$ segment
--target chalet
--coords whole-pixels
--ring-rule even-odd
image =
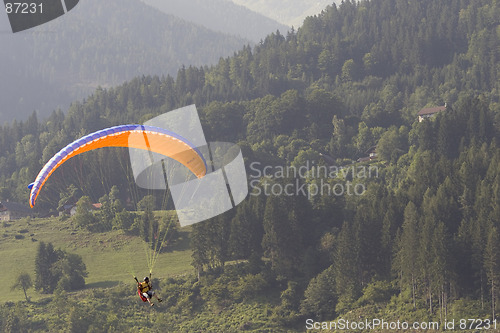
[[[366,151],[365,152],[366,157],[359,158],[357,161],[358,162],[365,162],[377,159],[376,146],[372,146]]]
[[[365,153],[365,154],[369,156],[370,160],[376,159],[377,158],[376,147],[377,146],[373,146],[369,148]]]
[[[59,212],[59,216],[68,215],[73,216],[76,212],[76,205],[74,204],[66,204],[62,206],[62,210]]]
[[[0,202],[0,221],[9,221],[18,219],[31,216],[32,212],[30,208],[26,206],[19,203],[11,202]]]
[[[446,110],[447,109],[447,105],[446,102],[444,106],[425,108],[421,109],[418,113],[418,118],[419,122],[421,122],[425,119],[431,118],[438,113]]]

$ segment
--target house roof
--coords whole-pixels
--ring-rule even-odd
[[[369,148],[369,149],[365,151],[365,155],[366,153],[367,155],[373,153],[377,152],[376,151],[376,147],[377,147],[376,145]]]
[[[446,106],[440,106],[438,107],[424,108],[419,111],[418,114],[419,116],[435,114],[436,113],[446,110]]]
[[[24,205],[19,203],[13,202],[0,202],[0,211],[13,211],[25,213],[31,213],[31,209]]]
[[[360,158],[356,161],[359,162],[366,162],[371,160],[370,157],[363,157],[361,158]]]

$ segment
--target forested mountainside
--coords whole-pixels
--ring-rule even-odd
[[[139,77],[115,88],[96,90],[92,96],[71,106],[66,115],[55,111],[48,121],[40,122],[33,114],[28,121],[5,125],[0,132],[0,198],[27,202],[27,185],[35,176],[43,163],[60,148],[85,133],[111,125],[143,121],[174,108],[197,103],[208,140],[239,142],[245,157],[252,195],[234,210],[192,227],[193,264],[202,278],[169,283],[183,286],[162,316],[150,325],[174,329],[198,329],[217,330],[216,323],[203,316],[216,310],[221,316],[233,314],[234,306],[252,306],[265,312],[268,320],[247,318],[248,322],[226,321],[226,332],[278,325],[274,331],[305,328],[306,319],[320,320],[378,318],[395,321],[444,320],[471,318],[493,319],[496,315],[499,282],[500,175],[499,118],[500,3],[494,0],[430,1],[373,0],[328,7],[320,16],[307,18],[301,28],[286,35],[275,33],[253,48],[246,47],[212,67],[181,67],[175,77]],[[60,171],[39,197],[39,211],[56,207],[61,193],[72,184],[96,199],[116,184],[125,197],[133,185],[116,172],[116,162],[128,160],[121,150],[113,150],[77,157]],[[427,106],[443,106],[447,108],[431,118],[419,123],[416,112]],[[365,164],[354,162],[375,145],[378,158]],[[290,196],[276,194],[288,185],[295,184]],[[307,170],[298,174],[281,171],[288,166]],[[235,269],[224,266],[231,260],[242,260]],[[195,323],[189,319],[194,315],[200,320]]]
[[[0,123],[10,122],[14,119],[25,120],[36,109],[43,118],[59,107],[66,109],[71,101],[82,98],[99,86],[107,86],[116,85],[140,75],[159,75],[174,74],[181,65],[201,65],[217,63],[219,57],[229,55],[250,41],[233,36],[214,32],[205,28],[164,13],[137,0],[103,1],[87,0],[80,3],[73,11],[45,25],[20,34],[1,33],[0,38],[0,60],[2,64],[0,84],[2,105],[0,112]],[[0,20],[7,21],[7,15],[0,15]],[[9,26],[2,21],[0,26]]]
[[[160,0],[141,0],[145,3],[159,9],[164,12],[208,28],[211,30],[225,33],[231,35],[241,37],[256,43],[272,32],[277,30],[285,32],[291,28],[272,19],[265,13],[260,14],[240,5],[235,4],[229,0],[172,0],[167,2]]]

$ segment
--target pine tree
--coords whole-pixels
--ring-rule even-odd
[[[433,239],[431,248],[432,252],[432,260],[430,268],[431,284],[431,290],[438,295],[438,301],[440,308],[440,320],[446,320],[448,307],[447,306],[451,281],[454,280],[452,276],[452,270],[453,266],[450,257],[450,243],[448,239],[448,233],[444,224],[442,221],[438,221],[433,232]]]
[[[285,279],[283,278],[290,277],[293,273],[293,258],[291,257],[292,253],[287,252],[287,245],[282,243],[286,242],[286,236],[290,231],[287,225],[287,213],[283,198],[273,195],[268,197],[265,208],[263,221],[264,233],[262,241],[262,246],[264,250],[264,254],[271,260],[273,270],[275,271],[279,278]]]
[[[252,197],[238,206],[236,213],[231,222],[231,230],[229,242],[231,252],[235,259],[243,259],[260,260],[262,253],[262,245],[261,245],[263,234],[262,220],[259,220],[252,208],[254,200],[260,200],[256,197]]]
[[[287,196],[285,195],[270,195],[266,202],[263,220],[264,235],[262,241],[262,245],[265,255],[271,260],[272,268],[280,279],[288,279],[300,275],[300,270],[302,266],[303,254],[306,248],[305,238],[307,238],[305,226],[308,216],[308,210],[309,204],[306,198],[300,195]],[[284,186],[288,183],[284,179],[280,186]]]
[[[197,270],[199,275],[206,267],[208,271],[215,272],[223,271],[225,263],[230,259],[229,243],[230,231],[230,223],[234,213],[230,211],[205,221],[193,225],[193,230],[191,234],[191,238],[193,265]]]
[[[301,313],[305,315],[312,315],[319,320],[326,319],[334,317],[337,300],[336,286],[334,277],[335,273],[334,267],[332,265],[312,279],[310,281],[304,293],[304,299],[301,303]]]
[[[426,295],[426,299],[429,305],[429,313],[433,313],[433,287],[434,283],[433,278],[433,260],[435,259],[433,251],[433,236],[435,225],[437,220],[434,208],[435,206],[435,197],[430,189],[428,189],[425,194],[423,203],[421,208],[422,214],[422,219],[419,227],[418,266],[420,270],[420,279],[423,285]]]
[[[339,298],[336,310],[337,313],[342,313],[351,308],[355,300],[360,296],[361,290],[361,284],[359,262],[359,246],[349,222],[345,222],[338,236],[338,240],[336,253],[334,261],[335,280],[336,286],[336,292]]]
[[[37,251],[35,262],[35,288],[38,292],[40,290],[45,293],[49,292],[52,276],[50,269],[50,263],[45,242],[41,241],[38,246]]]
[[[193,266],[196,270],[199,279],[201,273],[206,265],[209,265],[208,254],[208,243],[206,239],[206,235],[205,231],[208,221],[204,221],[193,225],[192,230],[190,237],[192,250],[192,254],[191,256],[193,260],[192,263]]]
[[[399,243],[394,265],[399,274],[400,283],[401,289],[409,287],[411,291],[413,306],[416,309],[417,281],[419,268],[418,267],[418,249],[419,245],[418,224],[419,224],[417,207],[411,202],[409,202],[404,211],[404,222],[402,228],[402,232]]]
[[[225,213],[220,215],[215,218],[211,225],[211,230],[212,234],[209,239],[211,240],[211,247],[213,255],[214,266],[222,270],[224,269],[225,264],[230,258],[229,243],[230,231],[230,227],[231,221],[233,217],[234,211],[229,211]]]

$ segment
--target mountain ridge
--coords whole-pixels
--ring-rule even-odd
[[[0,52],[0,59],[3,63],[0,84],[3,107],[0,111],[0,123],[14,119],[23,120],[36,109],[42,118],[58,107],[65,109],[71,101],[84,97],[98,86],[109,86],[118,84],[141,75],[174,75],[182,65],[192,65],[199,66],[214,63],[222,56],[227,56],[249,41],[224,34],[213,32],[208,29],[163,13],[137,0],[106,1],[86,0],[69,13],[51,22],[23,33],[13,34],[4,33],[0,35],[0,42],[3,46]],[[5,26],[6,16],[0,16],[3,21],[0,26]]]
[[[264,14],[260,14],[249,9],[247,7],[236,4],[228,0],[171,0],[168,2],[161,0],[140,0],[143,2],[160,10],[165,13],[170,14],[206,27],[212,30],[238,36],[242,38],[248,39],[256,43],[270,33],[279,30],[283,32],[287,31],[289,27],[276,21]]]
[[[243,6],[263,15],[265,15],[277,21],[287,25],[292,26],[296,29],[302,25],[304,19],[308,16],[312,16],[317,15],[323,11],[326,7],[335,3],[338,5],[342,2],[338,0],[303,0],[299,1],[293,0],[232,0],[230,1]]]

